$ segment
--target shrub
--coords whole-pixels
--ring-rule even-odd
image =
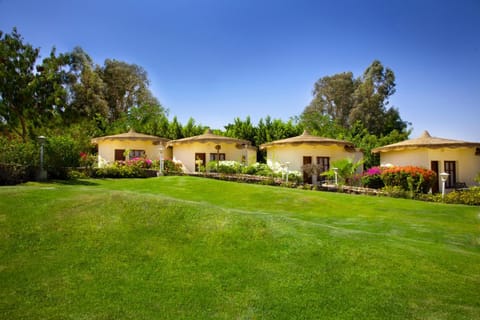
[[[234,174],[241,173],[242,171],[242,166],[239,162],[233,161],[209,161],[206,166],[206,170],[209,172],[216,172],[226,174]]]
[[[35,173],[35,169],[39,163],[39,146],[32,142],[27,142],[25,143],[21,141],[4,137],[0,137],[0,185],[5,184],[15,184],[34,179]]]
[[[408,198],[408,192],[401,187],[399,186],[385,186],[382,190],[384,193],[384,195],[395,198]]]
[[[143,178],[147,176],[145,169],[140,166],[136,162],[132,164],[127,164],[124,162],[116,162],[111,165],[100,168],[95,168],[93,171],[93,177],[98,178]]]
[[[168,175],[171,174],[178,174],[183,172],[181,163],[175,162],[171,160],[164,160],[164,169],[163,173]]]
[[[373,167],[365,171],[361,177],[361,181],[363,186],[370,188],[376,189],[380,189],[384,187],[385,185],[383,181],[381,176],[382,170],[382,168],[378,167]]]
[[[381,174],[382,182],[387,186],[396,186],[400,187],[404,190],[413,193],[427,193],[432,186],[436,178],[436,175],[434,171],[418,167],[412,166],[406,166],[404,167],[395,167],[384,169]]]
[[[80,165],[80,147],[74,139],[68,136],[55,136],[47,139],[45,146],[45,164],[49,177],[61,179],[68,179],[68,168],[77,167]]]
[[[418,200],[437,202],[442,202],[452,204],[456,204],[475,205],[480,206],[480,187],[474,187],[459,191],[454,191],[447,193],[443,200],[441,194],[423,194],[418,196]]]

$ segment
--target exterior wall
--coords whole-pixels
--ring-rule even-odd
[[[247,164],[251,164],[256,162],[256,149],[251,147],[246,150],[243,148],[237,148],[237,144],[233,143],[223,143],[209,142],[205,143],[197,142],[192,142],[188,143],[176,144],[173,147],[173,160],[181,162],[183,166],[183,170],[188,173],[195,172],[195,153],[205,153],[207,162],[202,165],[206,165],[210,160],[210,153],[217,153],[215,146],[219,144],[221,148],[218,153],[225,153],[225,161],[233,161],[242,162],[242,158],[247,154]]]
[[[100,167],[104,166],[104,165],[109,163],[113,163],[115,159],[115,149],[145,150],[146,158],[153,160],[159,160],[160,156],[159,149],[159,145],[154,145],[152,141],[130,140],[124,140],[116,139],[114,140],[106,140],[98,142],[98,162]],[[171,158],[171,149],[165,148],[163,156],[164,156],[164,159]]]
[[[293,145],[286,144],[284,145],[274,145],[267,148],[267,165],[274,169],[280,167],[287,162],[289,162],[289,171],[297,171],[302,172],[303,160],[304,156],[312,156],[312,163],[316,163],[316,157],[329,157],[330,165],[333,161],[350,158],[354,161],[357,161],[364,158],[362,152],[349,152],[345,150],[343,146],[335,145],[311,145],[307,144]]]
[[[480,156],[475,154],[475,148],[444,148],[436,149],[421,148],[417,149],[412,149],[408,150],[384,152],[380,153],[381,165],[390,164],[399,166],[412,165],[430,169],[431,167],[431,161],[439,161],[439,171],[443,172],[445,167],[443,166],[445,161],[456,161],[456,174],[457,182],[464,182],[469,186],[479,185],[474,180],[476,176],[480,171]]]

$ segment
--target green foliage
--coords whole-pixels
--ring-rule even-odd
[[[68,179],[68,172],[69,168],[80,167],[81,151],[80,147],[74,139],[68,136],[56,136],[54,137],[50,137],[46,140],[45,149],[45,164],[49,177],[60,179]]]
[[[174,174],[179,174],[183,172],[182,167],[182,165],[171,160],[164,160],[164,169],[163,173],[167,175],[169,174],[173,175]]]
[[[344,184],[353,185],[355,173],[356,173],[359,167],[363,165],[363,161],[359,160],[360,161],[355,162],[350,158],[346,158],[334,161],[330,164],[330,169],[321,175],[327,176],[330,180],[335,178],[335,172],[333,168],[337,168],[337,176],[339,184]]]
[[[385,186],[382,179],[381,174],[383,169],[380,167],[372,167],[364,172],[361,178],[362,185],[368,188],[379,189],[383,188]]]
[[[95,168],[92,173],[94,178],[144,178],[147,176],[144,168],[140,165],[132,164],[133,165],[128,165],[118,162],[112,164],[101,168]]]
[[[409,192],[400,186],[393,185],[389,185],[384,187],[383,186],[382,190],[386,196],[394,198],[409,198]]]
[[[411,193],[412,198],[414,194],[423,193],[427,193],[432,186],[436,178],[436,174],[431,170],[426,169],[418,167],[410,166],[406,166],[404,167],[395,167],[384,169],[381,174],[382,180],[387,187],[396,186],[402,188],[402,189]]]
[[[423,194],[418,196],[418,199],[426,201],[438,202],[442,202],[450,204],[459,204],[480,206],[480,187],[472,187],[467,189],[459,191],[453,191],[445,194],[443,200],[441,194]]]
[[[387,109],[389,97],[395,93],[395,77],[393,71],[388,68],[384,68],[380,61],[375,60],[365,71],[362,77],[355,79],[351,72],[342,73],[331,76],[326,76],[320,79],[315,83],[313,93],[314,97],[310,105],[306,107],[301,116],[302,122],[310,129],[326,128],[325,122],[332,122],[334,126],[350,130],[359,122],[371,134],[378,136],[384,136],[395,130],[402,132],[406,131],[407,123],[402,120],[397,109],[393,108]]]

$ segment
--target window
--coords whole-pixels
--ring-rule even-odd
[[[145,151],[143,150],[130,150],[129,157],[129,159],[137,158],[141,158],[145,157]]]
[[[453,188],[455,187],[456,179],[456,162],[454,161],[444,161],[444,171],[449,174],[449,175],[446,182],[445,183],[445,188]]]
[[[322,173],[329,170],[329,157],[317,157],[317,164],[319,173]]]
[[[219,158],[219,161],[225,161],[226,157],[225,158],[225,153],[210,153],[210,161],[216,161],[218,160],[217,158],[217,154]]]

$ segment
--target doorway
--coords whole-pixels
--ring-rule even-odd
[[[206,154],[204,153],[195,153],[195,172],[199,172],[201,166],[206,166],[206,162],[205,164],[206,158]]]
[[[431,170],[435,172],[437,178],[432,186],[432,193],[438,193],[439,191],[439,161],[431,161]]]
[[[312,175],[309,175],[304,169],[303,177],[304,183],[312,184]],[[311,165],[312,163],[312,157],[310,156],[304,156],[303,159],[303,165]]]

